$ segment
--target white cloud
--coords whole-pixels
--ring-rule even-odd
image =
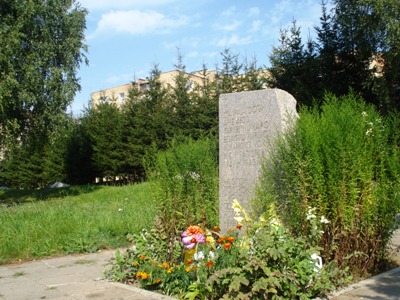
[[[113,1],[107,0],[78,0],[82,7],[89,9],[89,11],[96,10],[118,9],[127,8],[140,8],[154,6],[167,4],[176,1],[174,0],[145,0],[147,1],[139,0],[111,0]]]
[[[233,21],[233,22],[225,24],[214,24],[214,28],[218,30],[228,31],[232,31],[236,30],[242,25],[242,21],[236,20]]]
[[[233,34],[229,37],[225,37],[217,41],[216,44],[218,47],[222,47],[237,46],[246,45],[251,43],[251,38],[250,36],[244,37],[239,37],[238,35],[234,34]]]
[[[222,30],[229,31],[233,31],[237,29],[242,23],[242,22],[238,20],[234,20],[232,23],[226,24],[221,27]]]
[[[249,16],[258,16],[260,13],[260,9],[257,7],[253,7],[249,9]]]
[[[262,21],[260,20],[254,20],[251,24],[250,32],[256,32],[260,30],[262,25]]]
[[[221,16],[226,17],[230,16],[234,14],[236,10],[236,7],[234,6],[232,6],[222,12],[221,15]]]
[[[103,14],[99,22],[98,22],[96,31],[94,35],[101,33],[108,32],[126,33],[134,35],[139,35],[153,33],[165,33],[172,29],[185,25],[188,22],[187,17],[181,16],[176,19],[170,18],[160,13],[153,11],[149,11],[145,12],[137,10],[130,10],[126,11],[113,11]]]

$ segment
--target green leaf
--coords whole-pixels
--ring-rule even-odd
[[[249,280],[243,275],[239,276],[235,276],[233,277],[231,282],[229,286],[229,291],[234,291],[238,292],[240,289],[242,284],[243,285],[248,286],[249,284]]]

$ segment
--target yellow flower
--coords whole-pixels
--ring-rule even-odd
[[[189,266],[184,269],[186,270],[184,271],[189,272],[196,269],[196,266]]]
[[[213,248],[215,244],[215,239],[211,236],[207,236],[206,239],[206,243],[210,244]]]
[[[145,255],[141,255],[143,256],[139,256],[141,257],[138,259],[143,260],[147,257]]]
[[[168,263],[167,262],[163,262],[162,265],[162,267],[166,269],[167,267],[168,269]]]
[[[142,276],[142,272],[138,271],[136,274],[136,278],[138,278]]]
[[[171,274],[173,271],[173,267],[172,267],[168,269],[167,272],[169,274]]]

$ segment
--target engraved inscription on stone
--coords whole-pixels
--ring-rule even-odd
[[[287,126],[289,121],[297,118],[296,101],[292,96],[283,90],[275,89],[227,94],[221,94],[219,101],[219,171],[220,225],[223,232],[236,225],[232,208],[232,200],[237,199],[245,208],[253,195],[255,185],[261,168],[260,163],[260,158],[267,153],[268,140],[272,141],[278,132],[282,132]]]

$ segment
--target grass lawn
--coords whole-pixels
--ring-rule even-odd
[[[150,186],[147,182],[140,184],[120,187],[98,186],[74,186],[56,189],[29,190],[0,190],[0,264],[53,255],[62,255],[70,253],[93,252],[99,249],[109,248],[124,247],[128,245],[126,235],[130,233],[139,233],[142,229],[151,225],[156,214],[156,204],[151,195]]]

